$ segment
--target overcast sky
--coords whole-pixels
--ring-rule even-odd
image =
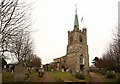
[[[35,2],[34,7],[33,14],[32,18],[34,23],[31,27],[31,29],[35,31],[35,32],[32,33],[32,37],[34,44],[34,52],[42,59],[42,63],[44,64],[52,62],[54,58],[60,57],[66,55],[66,49],[68,41],[68,32],[69,30],[72,31],[74,27],[75,9],[75,4],[77,4],[77,10],[79,21],[79,29],[81,29],[84,27],[88,28],[87,29],[87,41],[89,52],[89,59],[90,65],[95,56],[99,57],[103,56],[102,55],[106,50],[106,49],[112,38],[111,37],[113,32],[111,31],[114,30],[118,23],[118,1],[120,1],[120,0],[31,0],[31,1]],[[83,22],[80,21],[83,16]]]

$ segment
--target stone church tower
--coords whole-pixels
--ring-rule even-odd
[[[67,51],[67,55],[66,64],[68,68],[72,73],[74,76],[75,74],[75,72],[80,72],[78,71],[84,72],[82,73],[86,75],[88,73],[89,69],[89,57],[88,52],[87,37],[87,32],[86,28],[83,28],[81,31],[79,28],[79,24],[77,12],[77,8],[76,11],[74,22],[74,27],[73,31],[68,31],[68,40]]]

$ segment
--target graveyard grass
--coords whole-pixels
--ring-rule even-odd
[[[3,72],[2,75],[2,82],[13,82],[14,81],[13,77],[14,79],[14,74],[10,72]]]
[[[2,82],[2,73],[0,71],[0,82]]]
[[[76,78],[69,73],[67,72],[55,71],[53,72],[48,72],[50,75],[58,81],[61,82],[90,82],[91,81],[90,77],[91,78],[90,76],[85,77],[86,79],[85,80],[81,80]],[[33,72],[30,74],[29,73],[29,77],[30,77],[28,81],[26,82],[43,82],[43,77],[39,77],[38,74],[39,73]],[[3,75],[2,81],[5,82],[14,82],[14,73],[9,72],[5,72],[1,75]]]
[[[9,72],[5,72],[1,74],[2,76],[2,82],[14,82],[14,73]],[[43,80],[43,78],[42,77],[38,77],[38,73],[32,72],[34,73],[29,74],[29,78],[30,77],[28,81],[26,82],[42,82]]]
[[[43,77],[39,77],[38,74],[39,73],[31,73],[30,76],[30,80],[27,82],[43,82]]]
[[[116,82],[116,79],[114,78],[106,78],[106,76],[104,75],[99,74],[101,73],[97,73],[98,76],[100,76],[100,78],[104,80],[106,82]]]
[[[48,73],[56,79],[56,80],[62,82],[60,81],[67,82],[90,82],[91,79],[88,77],[84,80],[76,79],[78,78],[73,77],[70,73],[66,72],[54,71],[55,72],[50,72]]]

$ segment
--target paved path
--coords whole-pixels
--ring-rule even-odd
[[[100,82],[101,82],[101,84],[105,83],[104,82],[96,73],[92,72],[90,72],[90,74],[92,78],[92,82],[97,82],[95,83]]]
[[[43,78],[43,82],[57,82],[52,76],[47,73],[49,72],[45,72]]]

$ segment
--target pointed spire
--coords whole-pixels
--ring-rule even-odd
[[[74,28],[79,28],[79,24],[77,12],[77,5],[74,6],[76,6],[75,15],[74,24]]]

